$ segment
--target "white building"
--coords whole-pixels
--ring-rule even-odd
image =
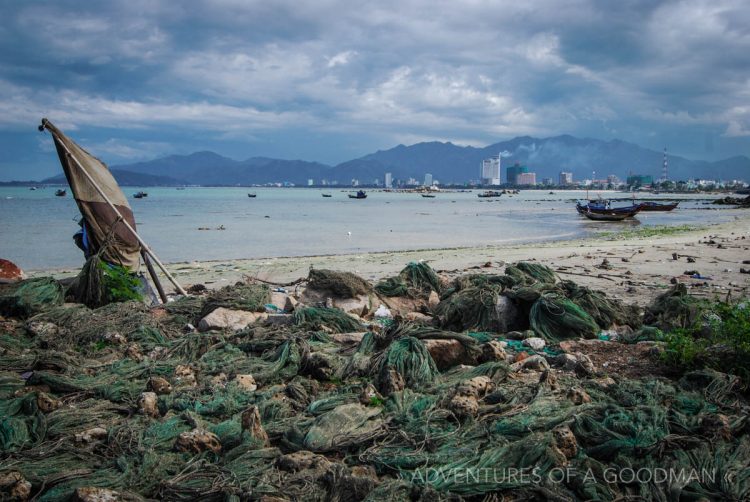
[[[482,184],[489,185],[500,185],[500,180],[501,158],[499,154],[498,156],[483,160],[481,165],[480,178]]]
[[[384,180],[385,180],[384,184],[385,188],[391,188],[392,186],[392,173],[388,172],[384,174],[386,175],[385,176]]]
[[[314,179],[308,179],[308,183],[307,181],[308,186],[313,186],[314,184]]]
[[[516,185],[536,185],[536,173],[519,173],[516,178]]]
[[[573,184],[573,176],[572,172],[564,172],[564,171],[559,173],[559,185],[569,185]]]
[[[426,173],[424,179],[424,186],[432,186],[433,182],[433,178],[432,174],[428,173]]]

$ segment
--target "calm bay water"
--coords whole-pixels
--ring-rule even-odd
[[[488,199],[478,199],[476,190],[470,193],[442,193],[431,199],[412,194],[369,191],[367,200],[351,200],[341,189],[269,188],[142,188],[150,194],[144,199],[130,198],[140,189],[129,187],[124,190],[135,213],[139,232],[164,261],[220,260],[260,257],[298,256],[501,244],[567,239],[590,235],[597,232],[630,229],[638,225],[698,225],[731,220],[737,212],[730,210],[708,210],[703,201],[684,196],[679,209],[671,213],[640,213],[637,222],[611,224],[590,222],[576,213],[572,199],[586,197],[582,191],[522,191],[519,195]],[[56,197],[52,187],[31,191],[25,187],[0,187],[0,257],[9,259],[26,269],[72,267],[81,265],[82,255],[71,240],[80,216],[72,196]],[[604,197],[621,197],[627,194],[601,192]],[[256,199],[247,197],[248,192],[257,193]],[[322,198],[321,193],[330,193],[334,197]],[[227,230],[216,230],[222,224]],[[205,226],[212,230],[197,230]]]

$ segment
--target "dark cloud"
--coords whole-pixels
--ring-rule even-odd
[[[519,135],[553,135],[565,133],[609,139],[616,137],[657,149],[668,143],[671,152],[712,159],[746,153],[750,144],[750,32],[750,13],[741,0],[648,1],[538,0],[526,2],[452,1],[389,1],[364,3],[324,0],[314,2],[225,0],[172,2],[145,0],[116,0],[108,3],[45,0],[33,2],[4,2],[1,7],[0,46],[0,136],[3,144],[13,144],[1,162],[0,179],[40,176],[56,170],[52,153],[42,150],[32,128],[43,115],[88,141],[91,149],[112,163],[207,148],[237,158],[262,155],[336,162],[397,144],[433,139],[480,145]]]

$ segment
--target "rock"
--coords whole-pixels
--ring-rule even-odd
[[[54,323],[42,321],[33,321],[26,324],[26,329],[31,335],[48,340],[60,334],[62,330],[56,325]]]
[[[238,310],[233,310],[219,307],[199,321],[199,330],[202,331],[228,329],[238,331],[255,322],[266,319],[268,315],[264,313],[250,312]]]
[[[477,362],[482,363],[496,361],[505,361],[507,358],[507,354],[504,349],[502,342],[492,340],[481,345],[481,353]]]
[[[599,378],[591,380],[591,382],[597,386],[602,389],[606,389],[614,385],[616,385],[616,383],[614,379],[610,377],[601,377],[603,378]]]
[[[4,284],[18,282],[25,279],[26,277],[23,271],[16,265],[12,262],[4,259],[0,259],[0,284]]]
[[[466,396],[471,396],[477,399],[483,397],[488,393],[492,391],[494,387],[494,383],[489,377],[483,376],[479,376],[459,383],[456,388],[454,394]]]
[[[101,427],[94,427],[83,432],[75,434],[75,441],[79,443],[89,443],[107,438],[108,433],[106,429]]]
[[[371,405],[375,401],[382,401],[382,397],[371,383],[368,383],[362,390],[359,396],[359,402],[364,405]]]
[[[386,374],[384,378],[379,381],[379,390],[384,396],[388,396],[395,392],[403,391],[405,387],[405,382],[401,374],[394,369],[391,368]]]
[[[291,326],[294,322],[294,316],[290,314],[269,314],[265,320],[265,324],[271,326]]]
[[[335,333],[331,335],[331,339],[336,343],[348,345],[355,345],[360,343],[365,334],[364,332],[358,333]]]
[[[499,295],[495,307],[495,318],[492,323],[492,330],[500,333],[504,333],[512,329],[518,325],[519,321],[519,312],[518,308],[513,300],[503,295]]]
[[[539,337],[531,337],[523,340],[522,344],[531,348],[536,351],[542,350],[546,345],[545,340]]]
[[[151,391],[158,395],[166,395],[172,393],[172,385],[163,377],[156,376],[150,378],[147,382],[147,391]]]
[[[184,387],[193,387],[197,385],[197,380],[196,375],[194,370],[191,366],[187,365],[176,365],[174,373],[174,379],[177,386]]]
[[[57,399],[44,392],[39,392],[37,395],[37,406],[42,413],[49,413],[61,407],[63,403]]]
[[[215,453],[221,452],[221,444],[218,437],[213,433],[201,428],[197,428],[191,431],[181,433],[175,441],[174,448],[178,451],[189,453],[200,453],[206,451],[211,451]]]
[[[330,468],[331,462],[324,456],[306,450],[302,450],[288,454],[282,455],[276,459],[276,466],[279,470],[287,472],[298,472],[304,470],[311,470],[325,471]]]
[[[118,502],[123,500],[120,493],[110,489],[95,487],[77,487],[71,499],[74,502]]]
[[[475,364],[475,359],[458,340],[450,339],[427,339],[422,341],[435,362],[439,370],[443,371],[460,364]]]
[[[419,312],[408,312],[404,317],[407,321],[418,322],[425,324],[431,324],[434,319],[430,316],[426,315]]]
[[[348,313],[351,313],[363,317],[369,314],[372,309],[369,295],[359,295],[355,297],[344,299],[334,299],[334,306]]]
[[[590,403],[591,399],[586,391],[579,387],[572,387],[568,392],[566,397],[572,401],[576,405],[580,405],[586,403]]]
[[[576,373],[582,376],[592,376],[596,374],[596,369],[591,359],[587,356],[581,352],[577,352],[575,356],[577,360],[576,368],[575,369]]]
[[[254,405],[242,412],[241,416],[242,432],[247,431],[253,439],[259,442],[264,446],[268,446],[269,442],[269,438],[265,430],[262,425],[260,414],[257,406]]]
[[[294,309],[289,310],[285,307],[287,307],[289,296],[287,293],[279,292],[273,291],[275,292],[271,292],[271,298],[270,303],[275,306],[278,310],[283,311],[290,311]]]
[[[578,359],[574,355],[566,353],[562,353],[554,358],[553,363],[556,366],[566,371],[574,371],[578,363]]]
[[[511,370],[517,372],[525,369],[529,369],[539,371],[543,371],[551,369],[549,365],[545,358],[539,355],[532,355],[523,360],[519,362],[514,363],[510,366]]]
[[[131,343],[126,349],[125,353],[127,357],[134,360],[138,362],[142,361],[143,357],[139,343]]]
[[[535,333],[531,330],[527,330],[522,332],[520,331],[509,331],[505,333],[505,337],[510,340],[523,340],[527,338],[534,337]]]
[[[25,479],[19,471],[7,471],[0,473],[0,500],[17,501],[24,501],[28,500],[31,494],[32,484]]]
[[[159,417],[160,415],[158,408],[158,402],[156,393],[152,392],[144,392],[140,394],[138,402],[138,409],[141,414],[152,417]]]
[[[572,459],[577,455],[578,447],[576,437],[568,426],[563,426],[554,428],[552,432],[556,447],[564,454],[567,459]]]
[[[225,388],[228,382],[228,376],[222,372],[217,375],[212,376],[210,380],[210,385],[215,388]]]
[[[478,412],[479,406],[477,399],[472,396],[458,395],[454,395],[449,402],[448,408],[458,417],[463,418],[476,416]]]
[[[258,386],[252,374],[239,374],[235,376],[234,382],[242,389],[248,392],[253,392],[257,390]]]
[[[427,301],[428,305],[428,308],[432,311],[440,302],[440,297],[436,291],[432,290],[431,290]]]
[[[310,352],[303,362],[304,373],[318,380],[327,381],[333,377],[336,368],[336,364],[332,356],[322,352]]]
[[[104,341],[114,345],[124,345],[128,342],[125,336],[118,332],[108,332],[101,336],[102,341]]]

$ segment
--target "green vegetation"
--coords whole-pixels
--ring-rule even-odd
[[[103,261],[99,261],[98,266],[102,272],[103,276],[102,282],[105,290],[108,302],[142,301],[143,297],[140,291],[141,285],[138,277],[130,273],[128,269],[124,267],[107,263]]]
[[[750,305],[746,302],[735,304],[718,302],[706,306],[705,314],[689,327],[675,329],[666,335],[667,344],[664,358],[670,364],[685,369],[709,368],[740,376],[746,389],[750,387]]]
[[[650,226],[631,230],[627,230],[620,232],[603,232],[598,235],[608,240],[621,240],[635,238],[644,238],[666,236],[679,234],[694,231],[705,230],[706,226],[695,226],[686,224],[675,226],[664,225]]]

